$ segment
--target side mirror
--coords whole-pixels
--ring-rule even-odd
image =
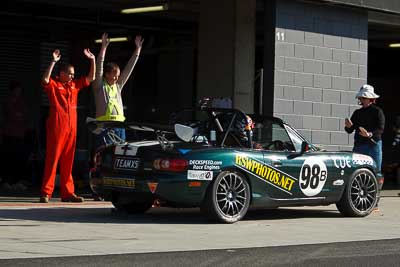
[[[302,154],[308,151],[309,151],[309,146],[307,142],[303,141],[301,145],[301,149],[300,153]]]

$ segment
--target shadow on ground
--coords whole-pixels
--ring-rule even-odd
[[[10,221],[17,220],[38,221],[54,222],[77,223],[92,223],[139,224],[213,224],[214,222],[209,220],[202,214],[198,208],[187,209],[169,208],[153,208],[144,214],[133,215],[117,211],[107,202],[102,202],[105,204],[98,207],[91,206],[89,207],[77,204],[70,204],[71,207],[54,206],[50,207],[33,207],[6,208],[0,209],[0,221]],[[304,218],[318,219],[323,218],[343,218],[338,211],[326,209],[323,207],[317,207],[312,209],[294,208],[284,208],[264,210],[250,210],[243,221],[256,220],[282,220]]]

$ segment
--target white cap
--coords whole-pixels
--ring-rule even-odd
[[[379,98],[379,95],[378,95],[374,93],[374,87],[370,86],[372,85],[364,84],[360,89],[356,96],[356,98],[362,98],[360,97],[372,99]]]

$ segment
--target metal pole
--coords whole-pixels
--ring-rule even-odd
[[[262,114],[263,112],[263,76],[264,78],[263,73],[263,68],[261,68],[260,71],[260,78],[259,95],[259,114]]]

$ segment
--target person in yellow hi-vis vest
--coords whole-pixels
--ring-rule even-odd
[[[143,38],[139,35],[135,37],[135,42],[136,48],[121,74],[119,66],[115,63],[107,63],[104,67],[104,77],[103,74],[103,68],[106,51],[110,41],[107,33],[103,33],[102,38],[102,45],[96,63],[96,77],[93,84],[96,110],[96,120],[101,121],[118,121],[123,122],[125,119],[121,94],[123,88],[130,76],[135,66],[141,51],[143,42]],[[112,142],[108,134],[109,130],[105,130],[97,136],[95,143],[95,150]],[[122,140],[125,141],[125,128],[113,128],[114,133]]]

